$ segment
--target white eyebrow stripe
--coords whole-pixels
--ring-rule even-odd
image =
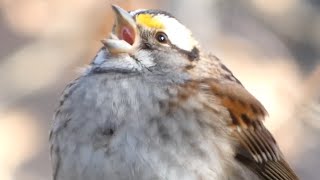
[[[164,28],[165,27],[164,31],[167,35],[169,39],[172,44],[179,48],[187,51],[191,51],[194,47],[198,46],[198,42],[194,40],[194,39],[190,30],[188,29],[177,20],[174,18],[164,15],[157,15],[153,17],[155,18],[164,24]]]

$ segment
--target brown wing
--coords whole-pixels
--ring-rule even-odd
[[[261,103],[257,100],[239,84],[231,82],[232,83],[221,83],[214,81],[207,81],[206,84],[209,84],[212,92],[221,99],[222,104],[226,107],[230,114],[231,119],[230,128],[233,129],[232,134],[240,144],[237,150],[236,159],[245,165],[257,174],[263,179],[270,180],[296,180],[298,178],[293,171],[285,161],[281,152],[276,142],[271,134],[264,126],[262,122],[267,113]]]

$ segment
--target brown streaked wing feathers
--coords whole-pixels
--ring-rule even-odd
[[[233,135],[239,143],[239,147],[237,147],[237,153],[235,158],[245,165],[257,174],[263,179],[268,180],[297,180],[298,178],[290,167],[285,161],[280,150],[271,134],[264,126],[262,122],[267,114],[267,112],[260,102],[255,98],[241,85],[233,82],[223,83],[213,80],[205,80],[204,83],[210,87],[210,91],[216,95],[216,97],[220,98],[222,105],[226,107],[230,114],[231,119],[230,126],[233,130]]]

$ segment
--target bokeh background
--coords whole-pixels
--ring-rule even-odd
[[[320,172],[320,42],[320,0],[202,0],[198,1],[190,0],[130,0],[120,0],[116,1],[98,0],[0,0],[0,180],[51,180],[48,137],[53,112],[58,102],[59,96],[65,85],[79,74],[79,70],[89,63],[101,45],[100,40],[107,36],[113,22],[113,15],[110,7],[111,3],[118,4],[126,9],[151,8],[168,10],[190,28],[201,43],[203,48],[216,54],[226,64],[251,92],[266,106],[270,116],[266,121],[266,125],[275,135],[286,157],[302,179],[319,180]]]

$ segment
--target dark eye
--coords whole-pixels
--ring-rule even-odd
[[[168,38],[166,34],[163,32],[157,32],[155,37],[158,42],[163,43],[167,43],[168,42]]]

